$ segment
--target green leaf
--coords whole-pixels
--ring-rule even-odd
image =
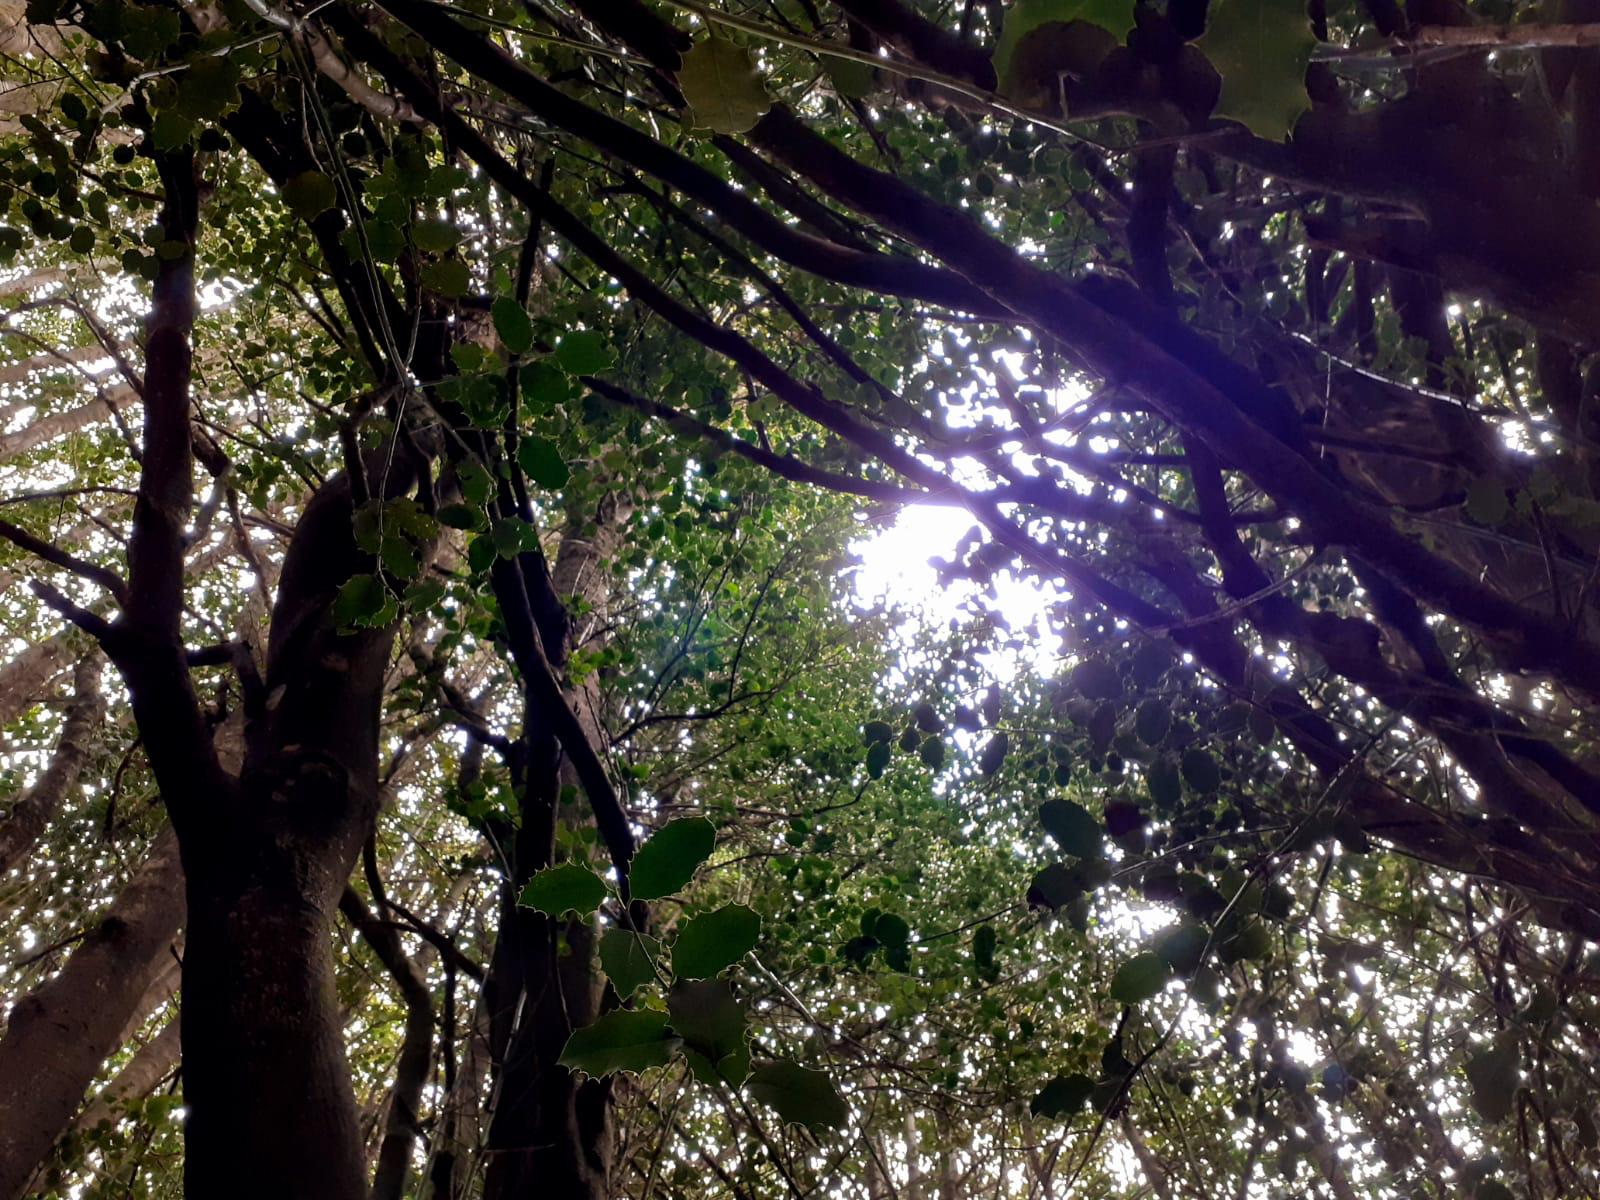
[[[771,99],[748,51],[727,39],[713,35],[693,46],[684,57],[677,75],[678,84],[690,109],[691,124],[695,128],[728,135],[748,132],[771,106]]]
[[[1152,800],[1159,809],[1172,810],[1180,803],[1182,794],[1180,770],[1175,760],[1168,756],[1162,756],[1153,761],[1147,770],[1146,781]]]
[[[560,339],[555,352],[557,361],[564,370],[574,376],[593,375],[612,366],[615,358],[604,336],[600,331],[586,331],[569,332]]]
[[[876,741],[871,744],[866,756],[866,767],[871,778],[876,779],[881,777],[891,761],[892,751],[890,744],[885,741]]]
[[[389,598],[381,577],[371,574],[351,576],[340,588],[334,601],[333,618],[337,627],[369,627],[382,612]]]
[[[761,919],[755,911],[741,904],[730,904],[714,911],[698,915],[685,924],[673,945],[672,966],[674,974],[681,979],[704,979],[712,977],[740,959],[756,945],[761,929]]]
[[[466,263],[458,259],[446,259],[425,264],[419,272],[419,278],[425,287],[441,296],[451,298],[464,296],[471,286],[470,273]]]
[[[1475,1053],[1464,1067],[1472,1092],[1471,1103],[1481,1118],[1492,1125],[1505,1120],[1512,1112],[1516,1093],[1520,1083],[1520,1059],[1519,1038],[1516,1030],[1508,1029],[1501,1032],[1492,1043]]]
[[[1288,135],[1299,115],[1311,107],[1305,86],[1305,73],[1316,44],[1303,0],[1212,0],[1204,36],[1196,43],[1222,78],[1217,115],[1239,121],[1258,136],[1278,142]]]
[[[1200,967],[1208,943],[1208,933],[1202,926],[1185,923],[1164,930],[1156,937],[1153,949],[1176,973],[1188,975]]]
[[[635,1073],[669,1064],[682,1042],[668,1031],[666,1014],[648,1010],[627,1010],[617,1009],[603,1016],[589,1026],[572,1032],[557,1062],[571,1070],[598,1077],[622,1071]]]
[[[852,59],[831,56],[822,56],[823,68],[838,96],[845,99],[863,99],[872,92],[876,81],[876,70],[868,64]]]
[[[188,142],[193,132],[193,120],[175,109],[166,109],[156,115],[152,128],[152,138],[158,150],[173,150]],[[323,208],[333,206],[331,202]]]
[[[1089,699],[1115,699],[1121,697],[1123,690],[1122,680],[1115,667],[1104,659],[1089,659],[1079,664],[1072,672],[1072,682],[1079,694]]]
[[[1102,850],[1102,827],[1092,814],[1075,802],[1057,799],[1045,802],[1039,809],[1040,820],[1047,832],[1065,852],[1080,858],[1098,857]]]
[[[538,871],[531,877],[519,896],[518,904],[543,912],[552,917],[559,917],[570,911],[586,917],[596,910],[607,894],[606,884],[592,871],[579,863],[565,863]]]
[[[531,348],[533,341],[533,326],[525,307],[514,298],[501,296],[495,299],[491,307],[491,315],[497,334],[507,350],[513,354],[523,354]]]
[[[849,1106],[827,1074],[786,1061],[765,1059],[753,1065],[747,1089],[754,1098],[774,1109],[784,1121],[814,1129],[824,1128],[841,1129],[848,1125],[850,1114]]]
[[[894,913],[880,913],[875,920],[871,934],[883,945],[893,947],[907,947],[911,932],[909,924],[904,917]]]
[[[995,774],[1003,764],[1009,752],[1010,746],[1009,736],[1004,730],[995,734],[985,746],[979,757],[979,768],[982,775],[987,776]]]
[[[1155,952],[1143,952],[1124,962],[1114,974],[1109,991],[1111,998],[1123,1004],[1137,1004],[1160,993],[1164,987],[1169,974],[1168,962]]]
[[[632,898],[644,900],[658,899],[676,892],[688,883],[697,869],[711,854],[715,841],[715,829],[710,821],[702,817],[675,819],[651,836],[637,852],[628,874]]]
[[[1171,726],[1171,713],[1169,705],[1164,701],[1157,699],[1149,699],[1140,704],[1135,716],[1135,732],[1140,741],[1151,747],[1158,746],[1164,741]]]
[[[441,524],[451,528],[478,531],[487,527],[488,521],[483,511],[477,506],[457,502],[440,506],[438,513],[438,518]]]
[[[417,248],[426,252],[441,254],[447,252],[457,245],[461,238],[461,232],[453,222],[442,218],[429,218],[417,221],[413,224],[411,232],[413,241]]]
[[[539,410],[551,409],[570,399],[572,389],[569,374],[556,365],[546,360],[539,360],[522,365],[518,375],[523,399]]]
[[[531,552],[538,549],[537,531],[526,522],[516,517],[506,517],[494,520],[491,532],[493,543],[500,557],[511,559],[524,552]]]
[[[999,976],[995,957],[997,948],[998,936],[995,927],[990,924],[984,924],[975,931],[972,946],[974,967],[980,978],[992,982]]]
[[[602,935],[599,945],[599,955],[602,968],[620,997],[625,1000],[640,987],[656,978],[654,963],[659,953],[659,942],[650,936],[620,927],[611,927]]]
[[[1098,27],[1112,36],[1113,45],[1134,28],[1134,5],[1132,0],[1018,0],[1006,12],[993,59],[1001,93],[1016,99],[1037,102],[1037,97],[1018,94],[1024,83],[1049,72],[1043,69],[1052,65],[1041,60],[1041,50],[1045,57],[1054,57],[1049,52],[1063,49],[1059,39],[1063,26],[1073,22],[1083,22]],[[1082,68],[1094,64],[1062,61],[1059,68]]]
[[[685,1049],[691,1052],[690,1063],[697,1076],[707,1083],[720,1079],[737,1086],[742,1083],[749,1070],[749,1052],[746,1040],[747,1022],[743,1005],[736,1000],[726,982],[709,980],[696,982],[678,982],[668,996],[668,1011],[672,1029],[683,1038]]]
[[[286,179],[281,192],[282,200],[287,208],[302,219],[309,220],[334,207],[337,202],[337,190],[332,179],[321,172],[313,170],[299,173]]]
[[[570,472],[557,447],[550,440],[537,436],[523,437],[518,446],[517,455],[518,464],[526,476],[539,487],[549,490],[560,489],[570,480]]]
[[[1086,885],[1081,873],[1061,863],[1055,863],[1039,871],[1031,882],[1027,896],[1027,901],[1031,907],[1056,910],[1071,904],[1085,893]]]
[[[1474,480],[1468,489],[1465,506],[1467,516],[1479,524],[1491,527],[1498,527],[1507,521],[1512,511],[1504,486],[1490,477],[1481,477]]]
[[[1095,1088],[1095,1081],[1086,1075],[1078,1073],[1067,1075],[1057,1075],[1030,1101],[1030,1111],[1033,1116],[1051,1118],[1071,1117],[1083,1108]]]
[[[185,70],[179,73],[176,104],[180,111],[193,118],[211,120],[219,118],[238,104],[239,69],[231,57],[205,53],[189,62]]]
[[[1208,794],[1217,790],[1221,784],[1220,769],[1214,757],[1206,751],[1197,747],[1192,747],[1183,753],[1180,762],[1180,770],[1184,782],[1198,793]]]

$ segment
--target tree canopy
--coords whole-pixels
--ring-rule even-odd
[[[0,0],[0,1196],[979,1200],[1055,1197],[1566,1197],[1600,1193],[1600,769],[1592,704],[1600,685],[1600,9],[1587,0],[323,0]]]

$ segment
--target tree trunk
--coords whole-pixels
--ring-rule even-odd
[[[354,541],[352,484],[341,474],[319,489],[305,508],[287,551],[272,616],[266,679],[246,716],[246,760],[237,789],[195,827],[184,848],[190,910],[183,978],[182,1030],[187,1120],[185,1182],[190,1196],[294,1197],[312,1200],[366,1200],[365,1159],[334,984],[333,922],[340,896],[378,811],[378,721],[395,626],[341,633],[331,610],[340,585],[368,565]],[[389,461],[380,449],[367,475],[385,480],[385,499],[409,491],[424,466],[402,452]]]
[[[94,1098],[74,1123],[75,1129],[92,1130],[101,1124],[115,1121],[127,1102],[145,1097],[177,1067],[180,1050],[180,1028],[178,1020],[174,1017],[152,1038],[139,1048],[112,1080]]]
[[[102,661],[97,653],[81,659],[74,673],[74,697],[69,706],[57,749],[47,769],[0,823],[0,877],[24,858],[51,821],[78,777],[88,753],[90,734],[103,718],[105,707],[99,688],[99,677]]]
[[[605,982],[597,967],[595,928],[585,921],[558,923],[534,911],[516,907],[515,899],[528,875],[551,862],[559,793],[579,781],[561,754],[548,720],[530,703],[526,717],[528,768],[523,798],[523,825],[517,836],[516,876],[504,895],[500,932],[487,991],[491,1012],[491,1041],[497,1067],[495,1105],[489,1132],[485,1200],[513,1200],[548,1188],[548,1194],[576,1200],[608,1200],[612,1155],[609,1080],[580,1080],[556,1062],[571,1032],[598,1018]],[[561,671],[569,645],[581,640],[568,628],[565,613],[574,599],[599,619],[610,587],[606,566],[613,558],[627,512],[624,502],[610,495],[591,519],[570,515],[547,586],[552,611],[542,630],[554,669]],[[564,686],[562,700],[573,709],[591,746],[601,747],[598,682],[592,673],[580,687]]]
[[[43,689],[60,672],[72,646],[72,634],[64,631],[32,644],[0,668],[0,726],[8,725],[40,700]]]
[[[69,1125],[89,1085],[118,1044],[128,1020],[163,963],[184,916],[183,889],[176,838],[170,828],[158,837],[145,861],[100,920],[73,951],[61,971],[16,1005],[0,1047],[0,1200],[11,1200],[23,1194],[37,1167]]]
[[[356,1200],[366,1194],[361,1145],[334,987],[331,908],[312,881],[332,872],[291,847],[262,845],[214,866],[190,866],[190,919],[183,977],[182,1024],[185,1099],[187,1107],[185,1186],[191,1196],[304,1197],[313,1200]]]

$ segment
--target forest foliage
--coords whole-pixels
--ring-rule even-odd
[[[353,0],[0,0],[0,1197],[207,1196],[955,1200],[1067,1197],[1578,1197],[1600,1193],[1600,773],[1590,704],[1600,693],[1600,8],[1585,0]]]

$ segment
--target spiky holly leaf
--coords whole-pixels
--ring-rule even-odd
[[[683,1043],[667,1028],[667,1014],[646,1010],[631,1011],[619,1009],[607,1014],[585,1028],[577,1030],[571,1035],[558,1061],[563,1066],[590,1076],[602,1076],[620,1071],[637,1072],[668,1064]]]
[[[1210,8],[1206,33],[1197,43],[1222,79],[1217,115],[1239,121],[1258,136],[1279,142],[1289,133],[1299,115],[1310,107],[1304,76],[1316,43],[1303,0],[1217,0]]]
[[[813,1130],[824,1128],[841,1129],[849,1123],[850,1109],[830,1077],[824,1073],[782,1060],[766,1060],[755,1064],[750,1075],[748,1089],[756,1099],[776,1110],[785,1122],[804,1125]]]

